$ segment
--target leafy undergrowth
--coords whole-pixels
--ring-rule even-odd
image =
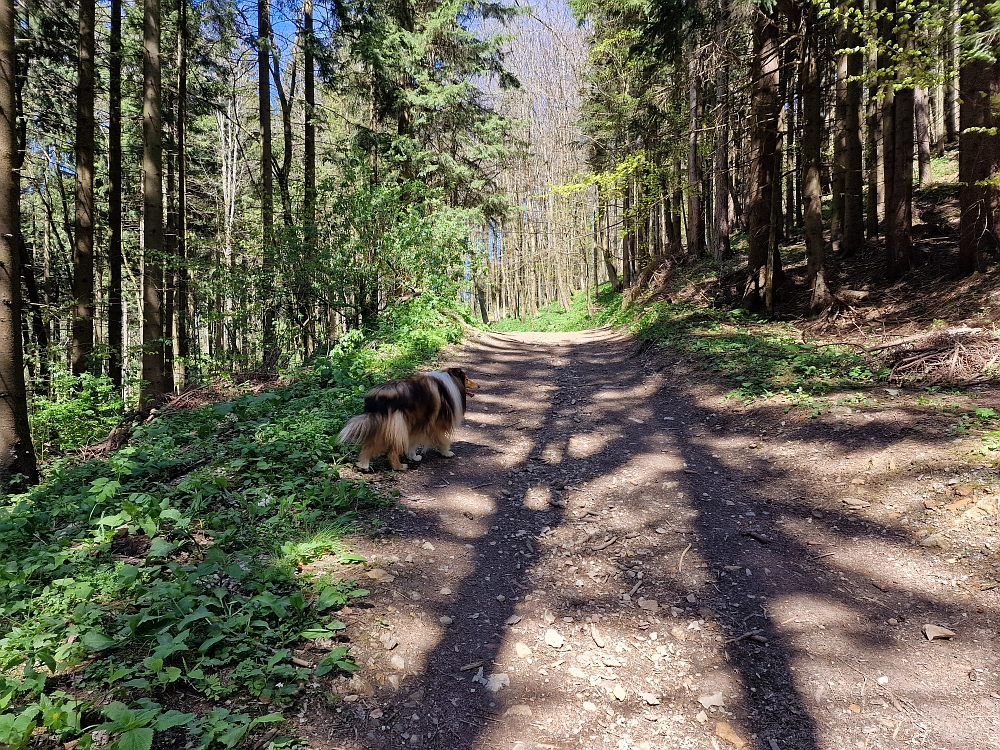
[[[279,708],[332,672],[355,670],[336,610],[366,593],[353,582],[310,571],[302,564],[326,555],[346,564],[361,561],[341,547],[344,530],[377,523],[364,513],[387,500],[365,483],[341,478],[337,467],[346,457],[334,437],[375,379],[403,373],[461,335],[459,320],[433,311],[433,303],[422,299],[392,316],[368,339],[353,337],[278,388],[187,411],[165,414],[134,428],[129,445],[105,458],[76,463],[67,458],[50,466],[44,484],[6,499],[0,510],[0,747],[103,746],[112,750],[148,750],[152,747],[222,748],[239,746],[260,725],[283,721]]]
[[[824,394],[836,389],[850,389],[869,386],[888,374],[858,354],[855,348],[802,341],[798,329],[789,323],[761,320],[739,309],[728,311],[696,306],[689,303],[655,302],[644,307],[622,306],[619,298],[614,298],[595,317],[596,322],[626,326],[643,341],[655,341],[698,357],[707,368],[725,375],[736,385],[733,395],[748,400],[780,394],[806,397]]]
[[[564,308],[559,302],[553,302],[540,309],[537,316],[526,320],[518,318],[506,318],[491,324],[487,329],[497,332],[566,332],[582,330],[593,325],[593,316],[588,307],[588,294],[584,291],[577,291],[572,296],[569,309]]]

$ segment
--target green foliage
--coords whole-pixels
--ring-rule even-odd
[[[850,348],[801,341],[797,330],[789,324],[761,320],[740,310],[724,311],[681,303],[657,302],[644,309],[622,305],[619,295],[594,318],[597,324],[609,323],[628,326],[640,339],[657,341],[666,346],[697,356],[705,368],[725,375],[736,383],[733,394],[748,401],[781,393],[803,398],[837,389],[871,384],[888,374]]]
[[[120,421],[124,407],[124,403],[110,378],[88,374],[77,376],[63,370],[51,374],[51,396],[42,396],[35,398],[31,406],[31,425],[34,442],[40,452],[53,449],[63,451],[85,445],[105,437],[110,429]]]
[[[541,309],[536,317],[523,321],[518,318],[510,318],[498,321],[489,326],[489,330],[500,332],[525,331],[558,332],[578,331],[587,328],[591,323],[593,316],[587,306],[588,295],[586,291],[576,291],[572,297],[569,308],[565,309],[560,303],[554,302]]]
[[[105,458],[78,463],[66,458],[53,462],[45,482],[25,493],[0,498],[0,637],[0,679],[0,746],[21,747],[41,728],[50,736],[87,746],[94,731],[110,732],[115,750],[148,750],[161,732],[187,731],[189,748],[236,747],[258,723],[283,720],[280,714],[240,714],[216,706],[206,713],[184,714],[171,710],[247,695],[277,706],[290,702],[306,682],[354,668],[336,611],[367,592],[352,581],[311,574],[301,564],[327,554],[346,564],[364,560],[343,548],[342,534],[364,523],[364,513],[387,500],[365,483],[341,478],[337,467],[347,458],[335,437],[377,379],[404,374],[461,334],[463,322],[429,294],[392,308],[372,332],[347,335],[330,354],[313,359],[278,388],[187,411],[163,414],[133,429],[130,444]],[[113,697],[96,723],[94,708],[56,689],[72,672],[75,684]],[[328,652],[310,668],[292,657],[292,650],[322,643]]]

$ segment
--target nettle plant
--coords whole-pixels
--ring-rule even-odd
[[[185,744],[195,748],[234,747],[259,724],[281,721],[281,714],[242,713],[216,707],[203,714],[182,713],[194,692],[208,702],[246,696],[256,705],[289,703],[307,686],[331,674],[355,670],[336,610],[367,593],[352,581],[309,573],[300,564],[324,555],[346,564],[363,560],[342,548],[343,532],[362,524],[363,512],[386,501],[366,484],[340,478],[337,466],[343,455],[334,438],[369,383],[330,364],[322,373],[301,373],[295,382],[272,391],[160,417],[135,429],[130,445],[106,458],[73,465],[67,460],[54,464],[45,483],[23,494],[7,497],[0,509],[0,705],[0,747],[20,748],[42,737],[87,746],[98,736],[113,750],[149,750],[158,733],[185,732]]]

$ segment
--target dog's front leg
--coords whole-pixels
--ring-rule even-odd
[[[451,441],[446,438],[439,438],[436,447],[441,455],[448,458],[452,457],[456,454],[450,450]]]

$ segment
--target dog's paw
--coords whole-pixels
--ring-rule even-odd
[[[423,456],[419,454],[414,454],[412,455],[407,455],[407,459],[415,462],[419,462],[423,460]]]
[[[456,455],[453,451],[449,450],[444,452],[441,455],[447,458],[450,458],[455,456]]]
[[[358,461],[355,465],[357,469],[363,472],[370,472],[370,464],[367,463],[363,464]]]
[[[394,468],[395,471],[405,471],[409,469],[408,464],[402,463],[401,463],[398,468]]]

